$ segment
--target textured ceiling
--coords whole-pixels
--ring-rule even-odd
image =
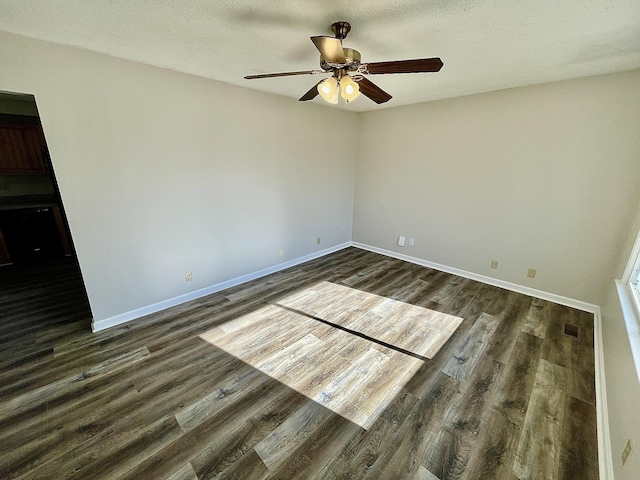
[[[309,37],[313,35],[331,35],[330,24],[344,19],[353,25],[344,45],[361,51],[363,63],[439,56],[445,65],[440,73],[375,76],[368,77],[394,97],[381,107],[364,97],[347,105],[341,102],[338,108],[361,111],[390,107],[552,81],[640,68],[640,3],[636,0],[541,0],[533,2],[518,0],[353,0],[349,1],[233,0],[0,0],[0,30],[87,49],[297,99],[318,81],[318,77],[290,77],[244,81],[243,76],[250,74],[314,69],[318,68],[319,56]],[[313,103],[324,103],[318,96]]]

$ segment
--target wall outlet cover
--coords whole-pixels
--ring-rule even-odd
[[[398,240],[398,245],[402,247],[406,246],[405,245],[405,237],[401,236],[400,236]]]

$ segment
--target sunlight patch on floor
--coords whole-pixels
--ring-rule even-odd
[[[202,334],[201,338],[322,405],[366,429],[370,427],[422,364],[422,358],[432,358],[461,323],[460,318],[328,282],[321,282],[313,286],[299,291],[270,305],[228,322]]]

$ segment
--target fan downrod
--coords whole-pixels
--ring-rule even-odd
[[[340,21],[332,24],[331,28],[334,33],[336,38],[342,40],[346,38],[351,28],[351,24],[345,21]]]

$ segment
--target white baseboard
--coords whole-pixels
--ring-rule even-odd
[[[612,461],[605,378],[601,314],[599,306],[543,291],[459,269],[443,265],[391,251],[352,241],[353,246],[359,248],[459,276],[549,301],[574,308],[594,314],[594,342],[595,364],[596,406],[598,445],[599,470],[600,480],[613,480],[613,466]]]
[[[448,266],[387,250],[356,242],[352,242],[353,246],[359,248],[434,269],[459,276],[520,293],[592,313],[599,311],[599,306],[548,292],[543,291],[482,275],[453,267]]]
[[[329,254],[351,246],[351,242],[346,242],[341,244],[304,256],[229,280],[185,294],[150,305],[126,312],[104,319],[92,322],[92,331],[96,332],[128,322],[159,311],[232,287],[294,266]]]
[[[602,480],[614,480],[612,450],[609,423],[606,387],[603,344],[602,335],[602,324],[600,308],[597,311],[594,315],[594,342],[595,364],[596,409],[598,448],[599,478]]]

